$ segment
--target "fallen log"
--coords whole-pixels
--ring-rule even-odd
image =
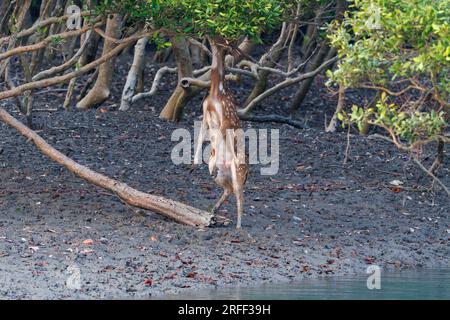
[[[153,211],[181,223],[192,226],[203,227],[207,227],[215,223],[213,215],[207,212],[176,201],[145,193],[132,188],[126,184],[115,180],[94,171],[78,163],[61,153],[50,145],[34,131],[23,124],[12,116],[4,109],[0,107],[0,119],[10,126],[18,131],[29,140],[33,142],[40,151],[54,161],[62,165],[79,177],[95,185],[112,192],[129,205]]]

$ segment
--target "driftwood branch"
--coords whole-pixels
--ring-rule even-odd
[[[34,143],[39,150],[51,159],[62,165],[81,178],[89,182],[112,192],[125,202],[130,205],[141,208],[151,210],[162,215],[184,224],[192,226],[205,227],[212,225],[214,222],[213,215],[207,212],[176,201],[145,193],[132,188],[126,184],[110,178],[94,171],[78,163],[64,155],[50,145],[35,132],[11,116],[7,111],[0,107],[0,119],[10,126],[14,128],[27,138]]]

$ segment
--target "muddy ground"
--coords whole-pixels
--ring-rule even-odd
[[[323,132],[325,118],[330,118],[336,101],[323,87],[323,78],[318,78],[298,117],[307,127],[300,130],[287,125],[243,123],[244,127],[280,129],[280,170],[275,176],[260,176],[259,165],[252,166],[245,193],[245,212],[242,231],[237,232],[233,226],[200,230],[172,222],[154,213],[135,209],[125,205],[115,196],[86,183],[39,153],[35,147],[4,124],[0,124],[0,298],[143,298],[207,287],[234,285],[256,285],[267,282],[287,282],[310,277],[364,274],[369,264],[378,264],[384,269],[449,268],[450,201],[409,158],[387,142],[371,140],[352,133],[348,161],[344,164],[347,136],[345,131],[332,134]],[[138,103],[127,113],[116,111],[129,60],[119,62],[112,96],[103,106],[105,111],[61,111],[65,92],[53,91],[36,94],[36,109],[58,108],[58,111],[36,111],[34,121],[37,131],[59,150],[81,163],[144,191],[178,200],[207,210],[221,194],[204,164],[190,175],[190,165],[174,165],[170,160],[171,149],[178,143],[171,141],[171,132],[178,127],[192,130],[194,120],[200,119],[202,96],[187,106],[185,118],[176,125],[160,120],[157,116],[174,85],[173,76],[165,80],[158,95]],[[257,113],[284,112],[295,88],[290,88],[264,102]],[[235,202],[232,198],[219,212],[235,221]],[[450,186],[450,161],[447,157],[438,177]],[[251,88],[249,81],[232,86],[241,100]],[[10,100],[3,103],[17,118],[24,119],[15,110]],[[157,68],[148,62],[148,83]],[[395,179],[404,183],[395,189],[389,183]],[[425,150],[430,165],[433,152],[432,148]],[[81,289],[76,289],[76,277],[79,269]],[[362,99],[354,92],[354,100]]]

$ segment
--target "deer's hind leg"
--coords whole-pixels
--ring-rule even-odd
[[[235,195],[237,204],[237,218],[236,229],[240,229],[241,227],[241,223],[243,212],[244,201],[244,197],[243,193],[244,189],[245,177],[242,173],[242,167],[238,164],[236,164],[231,167],[232,171],[232,183],[233,191]]]
[[[241,227],[241,223],[243,212],[243,205],[244,199],[243,192],[243,188],[237,188],[234,192],[236,197],[237,203],[237,218],[236,229],[240,229]]]
[[[215,182],[224,189],[223,193],[221,197],[214,206],[211,213],[215,213],[227,199],[233,192],[232,185],[228,179],[219,173],[217,177],[215,178]]]

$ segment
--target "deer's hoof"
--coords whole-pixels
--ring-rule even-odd
[[[214,227],[225,227],[231,224],[231,220],[223,216],[218,215],[214,215],[211,219],[211,223],[210,225]]]

